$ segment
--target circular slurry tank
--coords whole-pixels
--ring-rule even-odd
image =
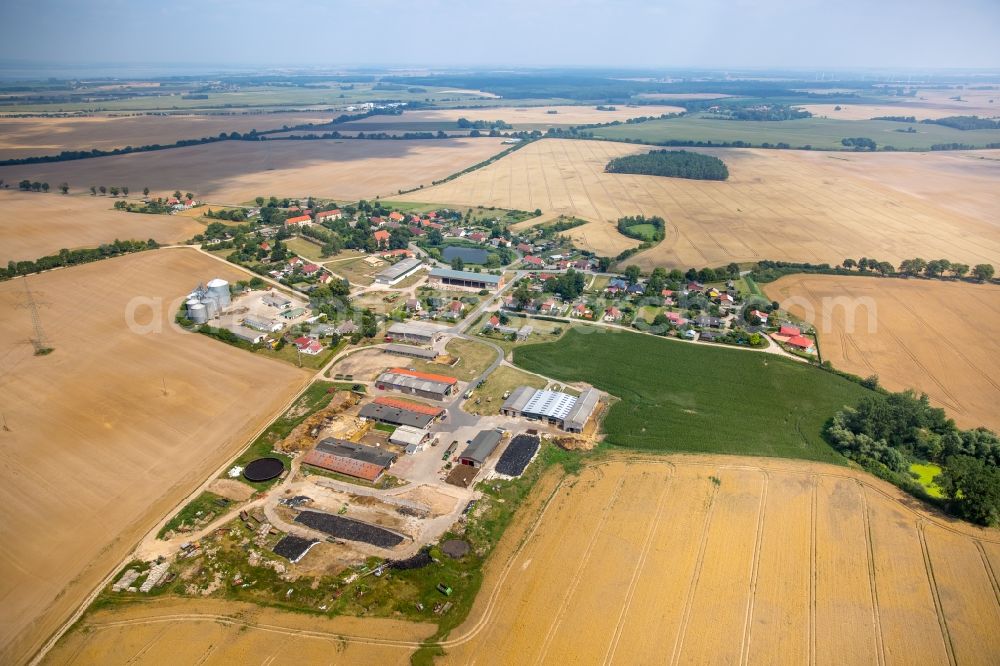
[[[454,559],[459,559],[465,556],[470,551],[470,544],[465,541],[457,539],[450,539],[445,541],[441,545],[441,549],[445,554]]]
[[[276,478],[284,472],[284,464],[278,458],[268,457],[256,459],[250,462],[243,471],[243,476],[248,480],[254,482],[260,482],[270,480]]]

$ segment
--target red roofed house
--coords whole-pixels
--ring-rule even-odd
[[[390,238],[390,232],[383,230],[379,230],[374,232],[373,236],[378,246],[383,247],[388,245]]]
[[[311,217],[307,215],[301,215],[303,216],[292,217],[285,220],[285,226],[309,226],[313,224]]]
[[[302,353],[310,355],[315,355],[324,349],[322,345],[319,341],[304,336],[296,339],[294,342],[299,351]]]
[[[262,241],[259,246],[261,250],[268,251],[271,249],[269,243],[266,241]]]
[[[396,211],[392,211],[394,212],[390,212],[388,216],[391,221],[402,222],[404,218],[402,214]]]
[[[577,303],[574,307],[572,311],[572,315],[576,317],[584,318],[588,318],[592,317],[592,312],[588,309],[586,305],[582,303]]]
[[[530,253],[533,249],[531,245],[524,243],[519,243],[516,247],[517,250],[523,253]]]
[[[781,325],[779,333],[782,335],[786,335],[790,337],[800,336],[801,332],[800,328],[792,325],[784,324]]]
[[[524,256],[524,262],[531,265],[535,266],[540,267],[544,265],[544,261],[540,258],[535,256],[529,256]]]
[[[288,260],[288,264],[293,268],[303,263],[302,259],[296,256]]]
[[[674,312],[666,312],[665,315],[672,325],[680,326],[687,323],[687,320],[678,313]]]
[[[768,314],[764,312],[757,310],[752,310],[749,314],[758,318],[762,324],[767,324],[768,320]]]
[[[303,273],[307,275],[311,275],[315,273],[320,270],[320,267],[317,265],[309,263],[302,266]]]
[[[603,318],[605,322],[617,322],[621,320],[622,316],[621,312],[617,308],[612,306],[605,310],[605,314]]]
[[[475,232],[468,235],[469,239],[476,242],[481,242],[487,238],[487,236],[480,232]]]
[[[787,342],[788,345],[801,349],[808,353],[814,352],[814,343],[811,339],[801,335],[797,335],[790,338]]]
[[[333,210],[324,211],[317,213],[316,218],[316,222],[322,222],[326,220],[338,220],[342,219],[342,211],[339,209],[331,209]]]
[[[397,249],[393,250],[389,250],[382,253],[382,257],[388,258],[400,256],[408,257],[413,256],[413,251],[406,249]]]
[[[548,300],[540,306],[539,311],[540,313],[549,315],[556,314],[559,308],[557,303],[553,300]]]
[[[489,321],[488,326],[492,328],[499,326],[500,322],[499,318],[495,315],[489,319]]]
[[[720,300],[720,304],[725,305],[732,305],[734,302],[734,298],[727,293],[722,293],[719,298]]]

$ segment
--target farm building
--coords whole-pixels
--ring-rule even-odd
[[[429,436],[428,431],[410,426],[400,426],[390,435],[389,440],[390,443],[406,447],[413,446],[421,447]]]
[[[500,412],[507,416],[541,420],[570,432],[581,432],[600,400],[600,393],[592,388],[585,389],[579,397],[560,392],[536,389],[525,386],[516,389],[505,401]]]
[[[458,382],[456,378],[443,375],[420,372],[405,368],[392,368],[378,376],[375,386],[380,390],[393,390],[430,399],[441,400],[452,394]]]
[[[360,411],[359,416],[398,426],[410,426],[418,428],[425,428],[444,412],[441,408],[384,396],[364,405]]]
[[[253,330],[244,326],[236,326],[231,331],[235,336],[241,340],[255,344],[262,342],[266,339],[266,334]]]
[[[322,222],[328,220],[340,220],[342,217],[342,211],[339,209],[335,209],[331,210],[316,213],[316,222]]]
[[[382,475],[396,460],[395,455],[370,446],[333,438],[328,438],[319,442],[316,447],[303,457],[303,462],[313,466],[372,482],[377,481]]]
[[[421,259],[416,257],[409,257],[398,262],[384,269],[375,275],[375,281],[380,284],[393,285],[401,281],[416,272],[423,265]]]
[[[298,226],[311,226],[313,223],[312,218],[308,215],[300,215],[302,216],[291,217],[285,220],[285,227]]]
[[[273,291],[263,294],[261,301],[268,306],[274,307],[280,310],[284,310],[290,308],[292,304],[292,300],[281,294]]]
[[[281,330],[283,326],[280,322],[270,319],[253,315],[247,315],[243,321],[244,326],[260,331],[267,332],[276,332]]]
[[[477,291],[482,290],[496,291],[504,286],[503,276],[448,269],[435,268],[430,271],[428,284],[442,288],[453,288],[473,290]]]
[[[462,453],[458,461],[462,464],[478,468],[483,466],[490,455],[495,450],[503,435],[502,431],[496,430],[486,430],[479,432]]]
[[[405,322],[398,322],[391,325],[387,331],[386,337],[394,341],[410,342],[422,344],[432,344],[436,339],[444,330],[442,327],[429,324]]]
[[[437,356],[437,352],[432,349],[427,349],[410,345],[388,344],[382,348],[385,353],[416,358],[429,361],[433,361]]]

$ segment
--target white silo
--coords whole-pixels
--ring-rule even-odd
[[[224,309],[230,305],[230,291],[228,282],[219,278],[216,278],[208,282],[207,287],[209,296],[215,299],[218,305],[219,309]]]
[[[205,310],[207,318],[212,319],[218,316],[219,310],[219,305],[215,298],[210,295],[200,301]]]
[[[188,319],[197,324],[203,324],[207,322],[208,318],[206,307],[200,302],[196,302],[188,306]]]

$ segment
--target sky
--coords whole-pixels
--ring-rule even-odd
[[[0,25],[0,62],[98,64],[124,68],[137,64],[190,64],[247,67],[314,66],[332,69],[365,66],[420,67],[533,67],[890,69],[1000,69],[1000,0],[562,0],[310,0],[35,0],[6,3]]]

